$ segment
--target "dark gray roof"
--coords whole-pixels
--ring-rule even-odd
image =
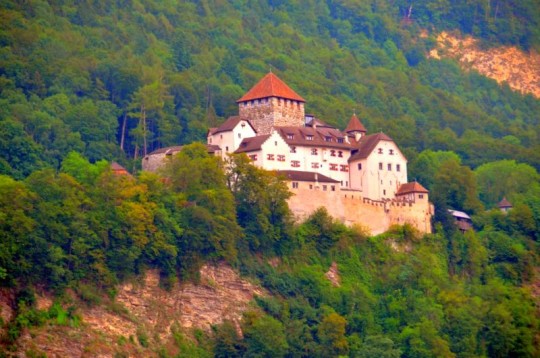
[[[286,170],[282,170],[280,171],[276,171],[278,174],[284,176],[288,180],[294,181],[317,182],[335,183],[339,183],[339,181],[333,179],[318,173],[302,171]]]
[[[208,133],[213,135],[222,132],[229,131],[233,130],[240,121],[245,120],[252,128],[255,132],[255,130],[248,120],[245,119],[238,116],[231,116],[223,123],[218,127],[216,128],[210,128],[210,132]]]
[[[250,152],[260,150],[262,145],[270,136],[270,134],[266,135],[264,135],[253,137],[243,139],[243,140],[240,145],[236,151],[236,153]]]
[[[390,137],[385,134],[381,132],[379,133],[368,135],[360,139],[358,143],[358,150],[349,158],[349,162],[356,160],[367,158],[375,148],[380,141],[394,141]]]

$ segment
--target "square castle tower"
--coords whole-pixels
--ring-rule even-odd
[[[237,102],[239,106],[239,116],[243,119],[249,120],[259,136],[272,133],[272,128],[288,126],[300,127],[304,126],[305,116],[305,112],[304,108],[305,100],[295,92],[274,74],[271,72],[265,76],[249,91],[242,97]]]

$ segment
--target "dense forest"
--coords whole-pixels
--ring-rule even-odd
[[[356,357],[534,357],[540,353],[538,308],[530,288],[538,269],[538,241],[540,237],[540,100],[514,92],[474,72],[463,72],[454,61],[425,58],[439,30],[457,30],[480,38],[484,46],[513,45],[527,51],[540,50],[540,1],[460,1],[166,1],[28,1],[0,1],[0,285],[17,291],[17,317],[9,323],[0,345],[10,351],[24,328],[54,322],[59,314],[77,324],[77,308],[42,310],[35,308],[33,288],[39,285],[61,297],[69,288],[91,304],[100,294],[114,297],[114,285],[149,268],[159,268],[163,287],[194,278],[203,261],[225,261],[266,288],[273,296],[256,300],[258,309],[245,315],[242,339],[230,323],[215,327],[200,343],[179,348],[183,356],[322,357],[345,355]],[[435,234],[422,236],[406,225],[370,238],[361,227],[346,228],[321,209],[302,223],[294,223],[285,201],[290,194],[280,178],[250,166],[245,156],[231,157],[231,172],[199,144],[187,145],[161,174],[138,173],[141,157],[158,147],[204,141],[207,129],[237,113],[236,100],[271,69],[307,100],[307,111],[342,129],[355,110],[370,132],[383,130],[395,140],[409,159],[409,176],[426,186],[435,205]],[[446,209],[465,210],[473,216],[475,231],[458,233]],[[333,261],[340,267],[342,285],[334,288],[323,275]],[[134,176],[117,176],[109,169],[112,159],[124,164]],[[505,196],[515,205],[506,216],[494,207]],[[260,258],[279,257],[285,264],[275,269]]]

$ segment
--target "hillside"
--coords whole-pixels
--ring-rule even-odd
[[[29,0],[0,3],[0,356],[73,356],[312,357],[350,356],[355,357],[537,357],[540,349],[540,320],[537,295],[540,229],[540,99],[511,89],[475,71],[463,70],[457,59],[425,57],[437,45],[436,33],[457,31],[477,38],[481,48],[513,47],[532,52],[540,50],[540,1],[378,1],[337,0],[293,2],[281,1],[136,1],[98,2]],[[306,112],[342,129],[355,112],[371,134],[385,131],[406,155],[409,178],[425,186],[435,207],[433,234],[421,235],[408,225],[396,226],[380,235],[369,238],[361,224],[348,228],[321,208],[303,221],[295,220],[286,202],[291,194],[284,179],[250,165],[248,156],[232,156],[227,164],[208,153],[204,144],[207,131],[238,112],[236,100],[270,69],[306,99]],[[140,171],[142,155],[169,145],[185,145],[159,174]],[[447,209],[463,210],[472,217],[474,231],[460,233]],[[506,215],[496,207],[503,197],[514,205]],[[120,175],[111,168],[115,160],[130,171]]]

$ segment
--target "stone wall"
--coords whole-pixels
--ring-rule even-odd
[[[273,126],[303,126],[305,118],[304,103],[296,101],[287,100],[274,97],[263,99],[255,100],[239,103],[239,116],[249,120],[259,135],[271,134]]]
[[[160,168],[166,163],[166,157],[167,157],[166,153],[160,153],[156,154],[150,154],[143,158],[142,161],[142,168],[144,171],[155,172]]]
[[[433,213],[433,207],[427,200],[414,202],[382,201],[368,199],[362,196],[362,192],[353,190],[325,191],[309,189],[309,185],[300,185],[299,188],[291,189],[293,195],[289,200],[289,205],[298,220],[304,219],[320,207],[325,207],[330,215],[348,225],[359,224],[367,228],[374,235],[385,232],[392,225],[409,223],[421,232],[431,233],[431,217]]]

